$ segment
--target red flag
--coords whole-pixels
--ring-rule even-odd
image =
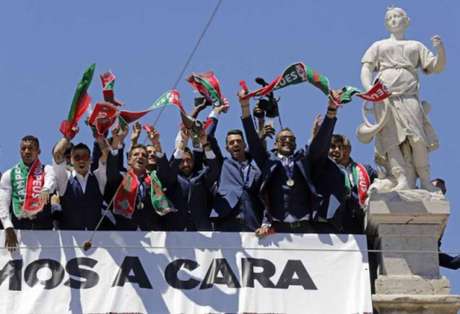
[[[90,125],[95,127],[99,135],[103,135],[115,122],[118,115],[118,109],[114,105],[104,102],[100,102],[102,103],[97,103],[88,121]]]
[[[113,211],[114,213],[125,217],[129,219],[131,218],[135,210],[137,193],[139,182],[137,177],[133,171],[129,170],[123,179],[114,196],[113,205]]]

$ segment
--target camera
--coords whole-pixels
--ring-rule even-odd
[[[254,114],[257,118],[261,118],[265,116],[268,118],[274,118],[279,116],[278,103],[279,99],[275,98],[273,92],[271,92],[265,96],[261,96],[257,101],[256,106],[254,110]],[[269,85],[262,77],[257,77],[255,80],[256,83],[262,86]]]

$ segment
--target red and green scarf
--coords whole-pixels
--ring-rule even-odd
[[[206,98],[207,101],[210,102],[216,106],[224,105],[224,98],[221,92],[220,85],[219,81],[215,75],[212,71],[201,73],[192,73],[186,80],[191,84],[193,88]]]
[[[357,189],[359,201],[360,206],[364,206],[370,184],[370,178],[365,167],[361,164],[352,161],[351,165],[353,182]],[[348,191],[351,191],[352,187],[348,173],[345,177],[345,185]]]
[[[138,190],[140,183],[138,178],[132,170],[129,170],[123,179],[123,180],[115,194],[113,202],[113,211],[114,213],[125,217],[131,219],[136,207],[136,202]],[[150,187],[150,197],[153,208],[158,215],[163,216],[173,211],[176,211],[172,206],[170,202],[164,193],[162,185],[157,175],[155,169],[150,175],[145,177],[144,180],[145,184]]]
[[[322,91],[327,96],[332,96],[331,89],[329,85],[329,79],[325,76],[300,62],[291,65],[284,70],[282,74],[278,76],[271,82],[267,85],[253,91],[249,91],[245,82],[241,80],[240,84],[243,89],[247,91],[247,94],[243,97],[246,98],[264,96],[275,90],[304,82],[308,82]],[[380,80],[376,80],[373,85],[368,91],[364,92],[352,86],[346,86],[342,88],[342,93],[338,99],[332,98],[337,104],[349,103],[354,95],[366,101],[379,102],[390,96],[391,94],[385,87]]]
[[[150,196],[152,205],[155,211],[158,215],[163,216],[171,212],[178,211],[173,208],[172,204],[166,196],[161,182],[158,177],[156,170],[153,170],[150,175],[151,183]]]
[[[12,201],[13,214],[18,218],[31,217],[42,211],[44,205],[41,201],[40,196],[44,182],[45,175],[44,168],[40,161],[36,159],[29,169],[21,160],[11,171]]]

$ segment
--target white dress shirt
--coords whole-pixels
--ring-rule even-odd
[[[69,171],[66,166],[65,161],[58,164],[53,160],[53,167],[56,179],[57,189],[59,191],[60,197],[64,195],[66,191],[68,182],[71,177],[76,178],[80,185],[82,189],[83,194],[85,194],[88,180],[89,176],[93,175],[96,177],[101,194],[103,194],[107,181],[106,168],[106,164],[99,162],[98,167],[92,174],[89,170],[85,176],[78,174],[75,170]]]
[[[2,176],[0,182],[0,219],[3,225],[4,229],[8,228],[13,227],[11,220],[10,208],[11,202],[12,193],[11,176],[11,170],[13,169],[8,169]],[[55,175],[52,167],[46,164],[44,168],[45,173],[44,184],[41,191],[46,190],[50,192],[50,193],[54,192],[56,184]]]

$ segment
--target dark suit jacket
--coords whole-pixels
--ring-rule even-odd
[[[211,208],[208,195],[211,193],[211,189],[219,174],[219,166],[216,159],[209,159],[203,158],[203,165],[195,168],[191,175],[188,177],[181,175],[178,168],[181,161],[180,159],[173,159],[169,165],[167,159],[164,155],[158,162],[158,172],[160,180],[166,185],[167,190],[166,194],[169,198],[178,212],[169,213],[164,216],[160,217],[161,229],[167,231],[173,231],[194,230],[203,231],[212,230],[211,224],[209,219]]]
[[[159,219],[152,206],[149,191],[150,187],[145,184],[143,181],[142,183],[145,193],[142,199],[140,199],[140,194],[138,194],[136,203],[142,202],[143,206],[142,208],[136,208],[131,220],[119,215],[114,215],[116,221],[116,225],[108,228],[113,228],[116,230],[135,230],[139,229],[144,231],[159,230]],[[123,173],[120,168],[121,164],[119,158],[123,158],[119,151],[115,157],[110,152],[107,161],[107,183],[104,196],[111,200],[123,179]],[[112,205],[110,209],[112,211]]]
[[[270,223],[273,217],[282,222],[288,213],[300,218],[310,213],[310,220],[317,219],[321,212],[321,204],[333,191],[343,189],[344,181],[342,172],[328,157],[328,152],[336,118],[330,119],[326,115],[316,137],[312,140],[311,145],[293,153],[294,169],[294,178],[295,184],[290,193],[289,203],[285,202],[282,187],[286,181],[285,172],[280,160],[275,152],[267,152],[257,134],[251,117],[242,119],[244,130],[248,139],[249,149],[259,167],[263,172],[263,180],[261,188],[265,204],[264,217],[264,223]]]
[[[245,183],[239,162],[231,158],[223,157],[223,155],[217,141],[214,136],[218,120],[211,117],[208,129],[208,139],[220,165],[221,169],[217,185],[214,190],[214,209],[219,215],[218,220],[223,222],[227,219],[242,215],[246,225],[252,230],[257,229],[261,224],[263,212],[263,205],[259,194],[262,177],[262,173],[248,152],[246,156],[249,163],[249,169],[247,181]]]

